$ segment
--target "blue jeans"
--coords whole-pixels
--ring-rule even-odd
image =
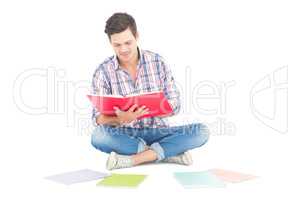
[[[94,147],[99,150],[103,152],[109,153],[113,151],[119,154],[127,155],[131,155],[139,153],[145,150],[147,146],[151,149],[156,152],[158,158],[157,161],[180,154],[188,150],[196,148],[201,146],[206,143],[209,137],[209,131],[206,125],[198,123],[195,124],[192,124],[181,126],[158,128],[139,128],[119,127],[115,127],[107,125],[101,125],[97,126],[92,134],[91,142]]]

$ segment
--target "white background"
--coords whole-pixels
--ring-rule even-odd
[[[43,199],[65,198],[76,199],[122,199],[126,198],[137,199],[169,198],[174,199],[219,199],[288,198],[299,193],[296,189],[299,181],[299,130],[296,126],[299,111],[298,102],[298,75],[300,48],[300,7],[296,1],[164,1],[55,1],[31,1],[0,1],[0,14],[1,123],[0,155],[1,165],[1,199],[13,199],[20,198]],[[86,168],[105,172],[106,155],[95,150],[90,144],[90,134],[92,127],[86,123],[89,119],[89,103],[85,97],[95,68],[108,56],[113,54],[104,31],[105,22],[109,16],[118,11],[127,12],[136,19],[140,36],[140,47],[159,53],[166,58],[172,68],[175,79],[182,89],[183,109],[174,122],[182,121],[183,116],[209,124],[213,133],[208,143],[203,147],[193,151],[194,165],[190,167],[174,165],[149,165],[115,171],[122,173],[141,173],[150,175],[137,189],[116,189],[96,187],[96,181],[68,186],[61,185],[45,180],[45,176]],[[246,172],[260,177],[244,183],[228,185],[225,189],[200,189],[184,190],[171,175],[174,171],[198,171],[219,168]],[[211,110],[210,114],[198,111],[192,102],[198,97],[200,108]],[[210,92],[214,92],[206,98],[197,95]],[[234,84],[225,90],[223,85],[230,82]],[[264,89],[258,92],[256,86],[262,84]]]

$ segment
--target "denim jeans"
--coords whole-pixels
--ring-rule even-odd
[[[107,125],[101,125],[97,126],[92,134],[91,143],[97,149],[103,152],[109,153],[113,151],[119,154],[128,155],[136,154],[145,150],[147,146],[155,152],[156,152],[158,158],[157,161],[180,154],[188,150],[199,147],[206,143],[209,137],[209,131],[206,125],[197,123],[181,126],[157,128],[139,128],[119,127],[115,127]]]

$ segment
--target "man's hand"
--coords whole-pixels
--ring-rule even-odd
[[[133,106],[132,105],[128,111],[123,111],[116,107],[114,107],[115,111],[116,114],[119,120],[119,122],[121,125],[124,124],[129,123],[146,114],[149,114],[149,109],[144,106],[138,107],[135,103]]]

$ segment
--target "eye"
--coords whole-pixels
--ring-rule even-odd
[[[129,41],[124,44],[128,45],[132,45],[130,44],[133,42]]]

